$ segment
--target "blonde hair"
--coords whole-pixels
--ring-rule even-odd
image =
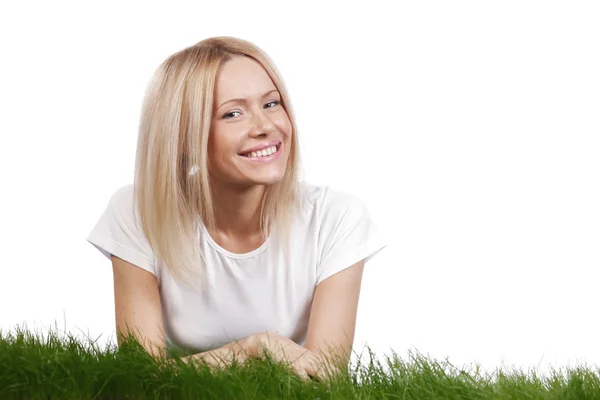
[[[134,204],[138,211],[142,229],[154,253],[157,263],[162,263],[176,281],[190,288],[208,287],[204,258],[197,241],[201,222],[209,229],[216,227],[210,179],[208,171],[208,138],[210,133],[215,83],[219,67],[234,56],[246,56],[260,63],[270,77],[281,96],[281,104],[287,112],[292,128],[289,158],[283,180],[266,187],[261,206],[261,230],[264,235],[278,235],[286,252],[288,248],[290,228],[294,217],[301,207],[299,188],[300,174],[300,158],[296,124],[285,85],[273,62],[265,52],[250,42],[232,37],[215,37],[203,40],[168,57],[155,72],[148,87],[143,103],[136,154],[134,181]],[[189,173],[193,167],[197,173]]]

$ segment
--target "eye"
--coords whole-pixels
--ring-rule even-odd
[[[233,117],[235,113],[240,114],[240,112],[238,111],[233,111],[229,113],[228,113],[223,116],[223,119],[229,119]]]
[[[268,103],[265,105],[265,109],[266,108],[272,108],[280,104],[280,101],[273,101]],[[273,105],[269,107],[266,107],[267,106],[269,105]]]

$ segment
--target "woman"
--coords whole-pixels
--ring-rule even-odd
[[[363,204],[355,197],[329,188],[310,185],[299,180],[299,149],[296,126],[285,86],[272,61],[263,51],[247,41],[229,37],[209,38],[168,57],[155,73],[144,99],[138,142],[134,183],[118,189],[87,239],[113,262],[117,333],[136,335],[150,354],[163,355],[170,349],[184,350],[190,355],[185,359],[201,359],[212,365],[224,366],[235,357],[243,358],[260,355],[265,349],[282,360],[287,359],[302,377],[325,375],[315,362],[329,355],[348,364],[352,346],[363,266],[367,260],[384,247]]]

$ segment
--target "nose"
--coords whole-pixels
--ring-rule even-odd
[[[254,136],[261,136],[271,134],[276,130],[275,126],[272,120],[266,115],[262,109],[253,113],[254,115],[252,120],[251,135]]]

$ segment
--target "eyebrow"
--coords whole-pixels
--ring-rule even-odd
[[[246,99],[242,98],[236,98],[228,100],[227,100],[217,107],[217,109],[219,109],[224,105],[230,102],[237,102],[246,103],[247,101]],[[278,90],[277,89],[273,89],[263,94],[261,98],[263,98],[269,95],[274,92],[278,92]]]

